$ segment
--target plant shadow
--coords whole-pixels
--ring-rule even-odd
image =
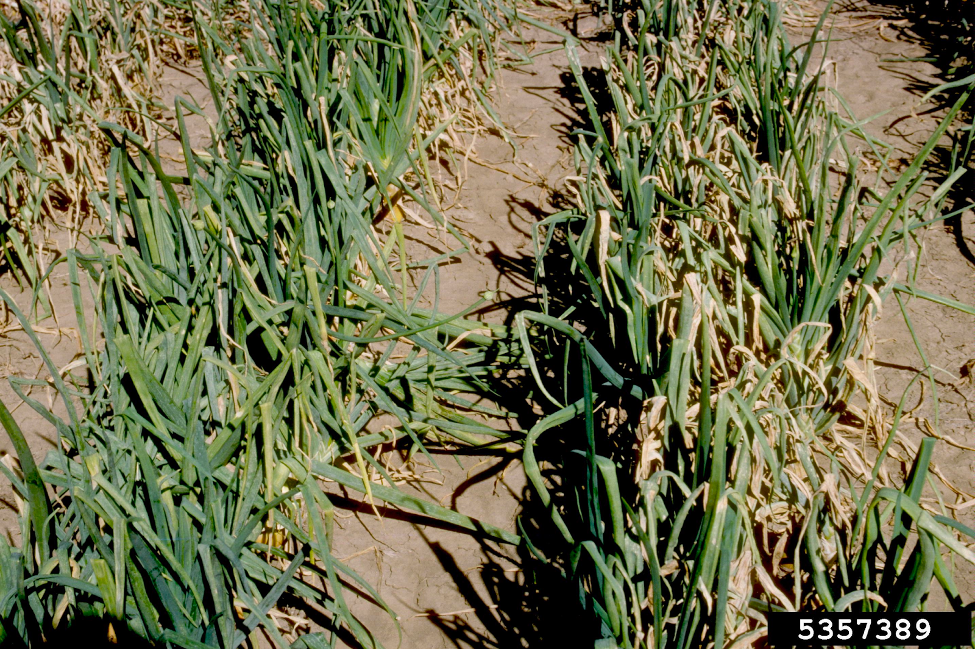
[[[446,638],[459,647],[581,647],[602,636],[597,617],[585,612],[577,572],[583,560],[575,553],[581,540],[566,540],[554,521],[562,518],[569,530],[586,530],[588,525],[580,520],[576,480],[585,473],[583,456],[577,452],[587,446],[581,421],[573,420],[548,430],[534,445],[535,462],[548,493],[546,503],[531,482],[523,489],[519,499],[518,526],[523,542],[517,549],[518,558],[500,555],[488,541],[482,543],[482,565],[476,576],[463,571],[452,554],[438,544],[430,545],[444,570],[450,574],[478,619],[476,626],[461,616],[443,617],[432,611],[427,612]],[[490,308],[504,311],[506,325],[516,330],[518,316],[523,310],[560,316],[589,338],[600,354],[610,355],[613,348],[604,306],[594,299],[594,291],[572,267],[580,263],[567,238],[567,229],[576,229],[575,222],[554,228],[540,223],[557,212],[576,209],[573,195],[548,186],[546,200],[537,205],[511,194],[507,199],[510,220],[530,221],[537,254],[545,249],[545,266],[539,265],[534,254],[505,254],[495,246],[487,256],[500,275],[515,285],[533,287],[532,295],[504,301]],[[583,395],[579,347],[540,329],[529,336],[538,374],[551,386],[559,385],[559,400],[569,404]],[[561,73],[559,94],[570,108],[564,124],[555,126],[565,147],[573,147],[576,132],[587,131],[592,118],[574,74]],[[594,390],[609,406],[598,417],[609,418],[608,411],[616,412],[617,423],[598,422],[603,429],[625,431],[639,420],[641,403],[609,385],[595,385]],[[637,453],[633,434],[612,435],[596,440],[598,454],[618,461],[622,473],[633,471]],[[594,108],[602,121],[610,114],[604,72],[596,67],[583,67],[583,80],[594,93]],[[525,403],[527,394],[546,405],[532,372],[514,373],[508,393]],[[526,430],[539,422],[542,415],[535,411],[519,422]],[[609,356],[618,370],[628,373],[628,363]],[[623,492],[634,490],[633,486],[621,485]],[[528,319],[521,324],[532,330]],[[552,412],[553,404],[543,408]]]

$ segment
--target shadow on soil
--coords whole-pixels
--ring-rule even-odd
[[[440,618],[429,612],[443,634],[457,646],[544,647],[579,647],[603,636],[596,626],[598,617],[582,608],[579,581],[574,570],[583,560],[573,554],[580,547],[566,542],[553,521],[553,510],[557,511],[575,535],[588,528],[579,516],[579,483],[584,473],[584,458],[577,450],[587,448],[581,421],[575,420],[546,432],[533,448],[552,502],[546,507],[531,483],[522,491],[518,521],[524,542],[518,549],[518,566],[512,569],[513,557],[499,555],[488,541],[482,544],[483,564],[477,575],[464,572],[445,549],[432,545],[437,558],[467,599],[485,632],[480,632],[460,617]],[[515,284],[535,286],[535,295],[502,302],[491,307],[505,312],[505,324],[515,329],[517,315],[524,310],[560,315],[572,311],[568,319],[583,334],[598,326],[605,333],[609,325],[589,286],[571,268],[575,259],[561,226],[533,233],[540,247],[546,249],[546,268],[539,267],[532,255],[507,255],[496,249],[487,255],[499,273]],[[541,329],[532,335],[533,354],[542,377],[566,379],[561,400],[568,404],[580,397],[580,356],[575,345],[568,346],[563,337],[550,337]],[[576,129],[586,130],[590,117],[573,73],[562,73],[560,94],[571,107],[564,124],[554,126],[566,146],[573,146]],[[517,212],[537,222],[574,206],[573,197],[550,188],[545,208],[510,195],[508,202],[512,219]],[[622,473],[630,473],[636,452],[633,435],[599,437],[597,454],[619,460]],[[547,412],[552,412],[530,372],[510,373],[507,394],[514,397],[513,406],[526,403],[526,397],[532,394]],[[620,391],[594,386],[596,394],[621,410],[618,422],[636,422],[641,406],[636,400],[621,397]],[[584,67],[582,77],[596,97],[607,97],[604,73],[598,68]],[[596,348],[604,354],[612,349],[608,335],[591,337]],[[537,412],[520,419],[520,426],[526,431],[540,420]],[[480,580],[490,596],[483,601],[472,580]],[[627,377],[629,368],[617,358],[614,366]],[[601,118],[608,107],[597,101],[596,108]],[[599,30],[591,39],[599,44],[604,37]]]

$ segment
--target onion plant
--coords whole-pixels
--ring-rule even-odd
[[[386,607],[372,587],[331,555],[333,508],[321,484],[328,480],[364,494],[367,504],[386,501],[477,533],[516,543],[518,537],[399,491],[374,456],[373,447],[403,438],[415,453],[427,453],[426,444],[498,446],[509,438],[485,420],[509,415],[465,400],[462,394],[486,394],[494,363],[518,360],[504,329],[470,321],[419,307],[419,297],[438,277],[439,258],[418,265],[419,286],[411,296],[403,279],[407,262],[394,234],[384,235],[377,222],[397,217],[405,196],[443,222],[418,184],[418,162],[444,126],[425,133],[417,127],[428,62],[464,45],[422,37],[416,5],[410,0],[314,3],[252,0],[244,23],[234,27],[195,12],[195,38],[218,113],[208,150],[197,149],[184,123],[196,106],[177,100],[177,119],[186,168],[179,176],[167,174],[149,142],[122,123],[102,122],[99,128],[112,144],[105,191],[91,194],[107,235],[66,256],[84,354],[80,367],[59,370],[37,343],[68,416],[61,418],[22,390],[35,380],[11,380],[20,396],[58,429],[58,445],[40,466],[33,466],[22,433],[4,407],[0,417],[22,460],[22,475],[5,471],[28,505],[21,520],[21,547],[0,543],[0,624],[7,643],[36,644],[93,618],[111,640],[127,633],[160,645],[228,647],[259,643],[333,645],[341,632],[365,647],[378,642],[349,611],[343,593],[351,586]],[[277,604],[286,593],[325,609],[325,629],[307,638]],[[8,306],[30,333],[30,319],[4,294]],[[382,430],[376,423],[382,414],[397,424]]]
[[[104,163],[109,143],[98,134],[97,122],[110,119],[146,137],[154,130],[153,118],[159,116],[159,108],[153,100],[162,66],[161,39],[174,15],[166,5],[149,0],[126,2],[93,0],[40,3],[25,0],[16,3],[17,16],[0,13],[0,201],[3,205],[3,256],[22,286],[36,291],[47,268],[41,252],[44,243],[34,239],[43,218],[52,219],[74,231],[90,216],[87,193],[105,188]]]
[[[904,483],[884,471],[893,456],[905,398],[889,424],[883,418],[872,374],[871,324],[887,295],[913,290],[898,278],[919,228],[947,215],[934,214],[964,169],[952,170],[943,183],[923,196],[924,163],[968,97],[962,96],[905,171],[892,180],[885,176],[888,148],[831,107],[839,102],[812,61],[818,37],[794,46],[780,23],[778,3],[754,0],[727,3],[644,0],[614,5],[615,30],[599,87],[589,87],[573,46],[566,50],[590,123],[576,133],[576,174],[568,183],[577,205],[541,222],[538,272],[547,310],[522,312],[517,320],[536,382],[557,408],[531,429],[525,451],[526,472],[565,543],[564,564],[568,577],[579,584],[582,605],[593,615],[593,638],[622,646],[677,647],[763,644],[769,610],[914,611],[923,606],[934,577],[955,607],[962,607],[946,553],[973,564],[972,531],[943,512],[929,512],[920,505],[934,439],[909,447]],[[560,488],[546,481],[536,452],[566,422],[573,451],[562,466]],[[566,273],[579,281],[568,290]]]

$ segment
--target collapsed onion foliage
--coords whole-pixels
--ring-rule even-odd
[[[45,184],[100,168],[68,201],[91,200],[114,246],[66,256],[84,349],[83,373],[60,372],[37,344],[69,415],[64,421],[22,392],[31,379],[13,382],[23,398],[58,428],[60,444],[38,469],[10,413],[0,414],[22,461],[22,476],[7,474],[30,507],[21,522],[22,549],[0,543],[0,618],[7,643],[36,644],[92,617],[111,635],[127,631],[160,645],[258,645],[258,630],[277,644],[332,645],[340,632],[367,646],[377,641],[351,614],[342,596],[349,585],[381,599],[330,552],[332,508],[318,481],[323,478],[462,527],[514,541],[513,536],[366,478],[384,471],[367,450],[402,437],[422,453],[431,441],[493,446],[506,436],[469,415],[503,415],[463,400],[458,394],[490,392],[493,364],[521,360],[504,330],[417,308],[417,301],[450,253],[407,267],[401,222],[409,202],[428,211],[465,249],[464,239],[437,215],[425,151],[451,134],[455,103],[469,101],[468,126],[488,115],[495,29],[512,13],[499,5],[409,0],[252,2],[229,15],[203,5],[109,3],[101,14],[84,0],[74,0],[53,50],[24,3],[19,22],[4,22],[7,43],[26,42],[8,115],[39,116],[43,134],[18,134],[24,152],[39,141],[47,161],[65,160],[42,125],[68,100],[76,117],[59,123],[62,134],[98,123],[112,154],[43,178],[27,153],[5,164],[7,196],[39,206]],[[883,421],[872,384],[870,324],[876,303],[903,286],[881,274],[883,261],[938,209],[957,172],[925,201],[910,200],[925,181],[918,171],[952,118],[952,112],[909,169],[888,189],[865,185],[847,138],[861,138],[884,168],[886,148],[829,110],[818,72],[808,73],[809,49],[790,49],[772,4],[753,0],[726,4],[647,1],[619,8],[605,76],[609,106],[595,100],[572,50],[567,50],[592,123],[576,147],[575,209],[547,219],[540,261],[544,291],[558,271],[548,243],[565,242],[584,293],[546,313],[518,317],[524,348],[541,354],[545,327],[570,339],[579,351],[583,396],[539,422],[526,445],[526,468],[568,546],[568,567],[597,623],[593,636],[623,645],[746,645],[762,639],[769,609],[919,608],[934,575],[959,605],[942,545],[973,559],[947,527],[973,535],[957,523],[919,508],[932,440],[915,449]],[[146,40],[111,45],[124,20],[165,6],[164,29],[201,58],[218,113],[208,151],[195,150],[183,118],[198,107],[177,102],[184,171],[166,173],[151,143],[150,103],[124,104],[125,84],[97,91],[113,52],[136,52],[127,67],[154,61]],[[576,418],[583,422],[582,472],[569,475],[567,495],[551,495],[532,447],[549,429]],[[851,434],[868,435],[884,460],[899,444],[919,457],[900,492],[879,463],[869,467]],[[285,593],[320,604],[328,621],[323,635],[302,637],[303,623],[277,607]],[[578,392],[577,377],[545,382],[532,356],[531,369],[547,395]],[[367,426],[382,414],[398,424],[378,433]],[[609,346],[577,330],[612,334]],[[849,404],[855,392],[866,394],[867,410]],[[89,68],[65,64],[81,50]],[[152,66],[121,76],[152,78]],[[29,333],[28,318],[3,296]],[[103,106],[125,106],[120,115],[98,112]],[[910,529],[917,545],[904,554]]]
[[[23,477],[5,472],[30,505],[21,522],[22,549],[0,543],[0,622],[6,643],[36,644],[92,618],[111,636],[127,632],[153,643],[186,647],[258,645],[260,633],[277,645],[333,645],[339,632],[367,647],[377,642],[350,612],[342,595],[351,584],[386,608],[372,587],[331,556],[332,507],[319,482],[325,479],[459,526],[514,542],[515,536],[400,492],[367,450],[402,437],[423,454],[426,442],[493,446],[503,434],[469,415],[506,416],[463,400],[457,393],[485,393],[493,363],[514,358],[503,331],[480,334],[488,326],[418,308],[418,297],[437,274],[441,257],[420,265],[415,297],[408,295],[403,251],[395,252],[405,195],[443,222],[420,189],[418,161],[446,125],[425,133],[416,128],[425,86],[469,48],[489,47],[499,24],[486,19],[480,7],[407,0],[307,2],[253,0],[241,25],[218,24],[191,5],[195,39],[218,113],[208,151],[195,150],[185,123],[187,114],[201,110],[178,98],[176,111],[186,173],[169,174],[145,138],[124,124],[102,121],[99,126],[112,144],[105,191],[91,195],[112,247],[93,242],[94,252],[69,251],[66,259],[84,351],[82,371],[60,373],[34,338],[69,416],[62,420],[21,390],[30,380],[13,381],[22,398],[58,428],[59,445],[35,468],[25,439],[5,408],[0,413],[22,461]],[[286,593],[324,609],[325,631],[303,638],[309,623],[278,608]],[[458,42],[431,20],[449,19],[474,31]],[[28,333],[30,321],[4,293],[3,297]],[[396,424],[381,431],[371,425],[382,415]],[[378,228],[380,219],[395,222],[387,236]],[[375,472],[387,478],[387,485],[370,481]]]
[[[91,216],[89,193],[106,189],[105,163],[111,143],[99,134],[98,122],[112,121],[148,139],[156,134],[162,107],[155,102],[165,60],[184,60],[192,32],[186,7],[156,0],[59,0],[41,3],[24,0],[14,3],[15,9],[0,13],[0,127],[0,194],[3,258],[21,282],[34,289],[47,270],[39,234],[43,218],[52,218],[74,230]]]
[[[542,419],[527,436],[526,471],[564,540],[564,568],[579,587],[582,606],[594,616],[593,637],[623,647],[745,646],[764,642],[767,611],[812,609],[914,611],[922,606],[935,576],[955,607],[963,607],[944,556],[946,549],[972,563],[974,553],[957,538],[974,532],[949,517],[920,508],[933,438],[916,447],[898,432],[903,404],[886,428],[872,378],[871,323],[888,294],[909,290],[897,281],[899,254],[934,214],[964,170],[958,169],[925,198],[915,198],[926,179],[921,167],[967,98],[962,97],[903,174],[883,186],[887,149],[831,109],[820,70],[810,64],[817,41],[793,48],[779,20],[779,4],[758,0],[722,3],[644,0],[614,5],[614,37],[596,87],[569,46],[567,54],[587,111],[574,153],[577,173],[567,184],[577,206],[542,221],[538,271],[547,313],[523,312],[516,318],[536,381],[558,410]],[[574,448],[560,468],[543,469],[535,454],[568,421]],[[909,471],[903,486],[883,471],[886,457],[896,457],[898,439]],[[575,293],[565,288],[564,268],[580,281]],[[564,369],[547,379],[541,364]],[[865,410],[852,405],[858,393],[869,403]],[[561,473],[558,485],[544,480],[544,474]],[[560,267],[559,246],[568,250]]]

